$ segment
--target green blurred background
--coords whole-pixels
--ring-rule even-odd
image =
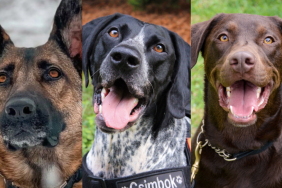
[[[191,0],[191,24],[206,21],[214,16],[219,13],[241,13],[254,14],[266,16],[278,16],[282,18],[282,0],[224,0]],[[204,103],[203,99],[204,79],[204,67],[203,58],[200,56],[198,59],[197,65],[192,69],[192,77],[191,75],[192,82],[191,86],[192,94],[191,92],[192,97],[191,101],[192,105],[192,135],[193,135],[201,121],[203,116]]]

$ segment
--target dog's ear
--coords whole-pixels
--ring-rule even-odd
[[[13,43],[10,38],[9,36],[1,26],[0,24],[0,58],[2,54],[7,45],[9,44],[13,45]]]
[[[86,87],[88,86],[89,82],[89,78],[88,74],[91,69],[92,66],[90,61],[90,57],[93,52],[93,50],[94,44],[98,41],[96,41],[99,34],[106,26],[114,20],[124,15],[117,13],[112,15],[111,15],[95,19],[89,22],[83,26],[82,38],[83,44],[83,66],[82,64],[84,74],[85,76],[85,83]]]
[[[75,67],[81,76],[82,70],[82,62],[81,64],[82,56],[82,23],[81,18],[82,20],[81,12],[82,8],[81,7],[81,0],[62,0],[55,14],[53,27],[50,35],[49,40],[55,40],[62,50],[71,58],[73,62]]]
[[[208,35],[217,22],[221,20],[226,14],[219,14],[207,21],[198,23],[191,26],[191,44],[192,48],[191,53],[191,67],[193,68],[197,61],[199,53],[202,49],[204,45],[205,40]]]
[[[273,17],[269,17],[276,25],[278,29],[279,29],[281,34],[282,34],[282,18],[281,18],[277,16],[271,16]]]
[[[170,31],[169,33],[173,43],[176,57],[172,79],[172,84],[168,92],[167,99],[167,110],[173,117],[178,118],[182,118],[186,115],[190,116],[191,112],[191,98],[190,93],[191,95],[190,87],[191,79],[190,75],[191,71],[191,59],[190,57],[191,49],[190,45],[183,40],[180,36],[175,33]]]

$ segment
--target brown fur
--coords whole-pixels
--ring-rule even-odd
[[[74,173],[81,164],[82,152],[81,148],[82,144],[81,136],[82,134],[82,119],[81,114],[82,110],[81,93],[81,79],[75,68],[71,64],[69,58],[59,50],[58,46],[52,41],[51,41],[37,48],[35,53],[38,53],[34,61],[47,60],[57,66],[67,74],[67,79],[62,79],[54,85],[38,82],[35,80],[40,80],[41,72],[38,68],[36,62],[33,66],[32,72],[26,72],[26,65],[22,53],[24,49],[17,48],[11,45],[5,49],[10,53],[2,55],[0,69],[8,64],[15,63],[15,72],[17,73],[14,78],[15,84],[11,90],[5,88],[1,88],[0,105],[0,111],[2,111],[7,97],[15,92],[29,88],[37,89],[43,95],[51,100],[56,109],[63,112],[67,126],[60,136],[60,144],[54,148],[49,148],[39,147],[29,149],[25,154],[21,151],[11,152],[13,151],[8,151],[2,142],[2,139],[0,135],[0,151],[1,155],[0,162],[0,171],[7,179],[13,182],[18,186],[22,188],[32,188],[35,180],[39,186],[40,181],[40,177],[37,171],[32,168],[29,164],[41,165],[38,168],[44,168],[47,164],[52,163],[56,164],[60,167],[63,176],[67,179]]]
[[[44,97],[49,99],[56,110],[62,113],[66,128],[60,133],[59,144],[55,147],[49,147],[37,146],[23,150],[11,151],[6,148],[0,133],[0,173],[8,180],[12,182],[17,186],[21,188],[37,188],[41,187],[41,173],[42,169],[54,164],[58,166],[62,176],[66,180],[70,178],[79,167],[82,161],[82,100],[81,75],[80,68],[75,67],[73,58],[79,58],[81,68],[81,66],[81,15],[74,17],[75,26],[66,27],[75,29],[71,30],[66,29],[61,32],[65,33],[62,38],[63,43],[69,51],[69,53],[64,52],[55,39],[57,25],[54,25],[53,30],[47,43],[34,49],[34,53],[32,58],[32,62],[28,62],[26,56],[26,48],[19,48],[15,47],[4,30],[0,26],[0,30],[4,37],[0,38],[0,51],[3,50],[0,60],[0,70],[11,64],[15,65],[13,76],[12,86],[6,87],[0,87],[0,112],[2,112],[7,100],[12,94],[27,90],[31,90],[35,91]],[[42,61],[46,61],[54,66],[59,68],[64,73],[63,77],[55,82],[49,83],[42,81],[42,70],[37,66]],[[4,181],[0,176],[0,188],[4,188]],[[82,187],[82,183],[80,182],[74,186],[75,188]],[[67,23],[71,26],[72,21]]]
[[[208,21],[192,25],[192,66],[196,65],[197,57],[201,50],[204,58],[205,66],[205,92],[204,135],[200,135],[200,140],[208,139],[212,145],[234,154],[244,151],[259,149],[269,141],[274,141],[274,145],[257,155],[249,156],[233,162],[227,162],[216,154],[214,150],[207,146],[203,148],[199,171],[196,177],[196,188],[271,188],[275,188],[282,187],[282,137],[281,133],[282,111],[282,100],[281,96],[282,90],[281,84],[282,58],[282,19],[275,17],[266,17],[254,15],[228,14],[221,14]],[[264,109],[258,112],[255,124],[243,128],[234,126],[227,117],[228,113],[220,106],[218,101],[217,82],[219,82],[225,87],[229,86],[232,82],[243,79],[250,81],[258,86],[262,87],[270,81],[274,82],[268,102]],[[226,61],[234,52],[244,50],[253,53],[256,58],[255,68],[243,76],[234,72]],[[230,42],[221,45],[216,38],[225,27],[230,37]],[[271,45],[263,45],[262,42],[267,35],[275,36],[276,42]],[[194,136],[192,144],[192,163],[195,161],[194,152],[196,144],[196,138],[200,131],[199,127]]]

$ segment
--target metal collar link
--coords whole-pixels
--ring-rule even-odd
[[[234,161],[238,158],[232,158],[231,159],[232,155],[228,153],[225,149],[220,149],[212,146],[208,139],[205,139],[205,141],[203,145],[201,140],[200,142],[199,139],[200,135],[204,133],[204,120],[202,120],[201,131],[198,135],[197,138],[197,143],[195,151],[195,161],[192,167],[191,172],[191,180],[192,188],[194,187],[195,183],[194,181],[197,173],[198,173],[199,169],[199,166],[202,152],[202,148],[206,146],[207,145],[213,149],[217,154],[225,160],[228,161]]]
[[[216,153],[225,160],[228,161],[234,161],[238,158],[234,157],[232,157],[232,155],[228,153],[225,149],[222,149],[212,146],[208,139],[205,139],[205,143],[202,146],[202,148],[207,145],[213,149],[213,151],[214,149]],[[204,124],[204,120],[202,120],[202,122],[201,131],[197,137],[197,143],[199,143],[199,136],[204,133],[204,128],[203,130]]]
[[[201,159],[202,148],[206,146],[207,145],[213,149],[216,153],[226,161],[234,161],[242,158],[248,156],[258,154],[264,151],[270,147],[272,146],[273,142],[270,141],[268,142],[263,146],[259,149],[255,150],[251,150],[242,152],[235,154],[230,154],[224,149],[220,149],[216,147],[212,146],[208,139],[205,139],[205,143],[203,145],[201,140],[200,142],[199,140],[199,136],[204,133],[204,128],[203,130],[204,124],[204,120],[202,120],[202,122],[201,131],[197,137],[197,145],[195,151],[195,162],[192,167],[191,172],[192,173],[191,178],[192,188],[194,187],[195,183],[195,177],[199,170],[200,159]]]

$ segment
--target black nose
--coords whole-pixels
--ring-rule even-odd
[[[34,116],[36,110],[36,106],[34,101],[32,99],[28,98],[24,98],[20,97],[22,98],[13,98],[8,101],[5,107],[5,112],[7,117],[12,120],[23,120],[28,119]]]
[[[255,57],[252,53],[244,51],[239,51],[232,55],[231,59],[230,57],[230,62],[229,62],[234,71],[236,72],[243,73],[241,74],[248,72],[255,66],[255,62],[256,58]]]
[[[111,53],[111,62],[120,69],[125,69],[129,70],[138,68],[140,64],[141,59],[137,51],[126,47],[116,47]]]

